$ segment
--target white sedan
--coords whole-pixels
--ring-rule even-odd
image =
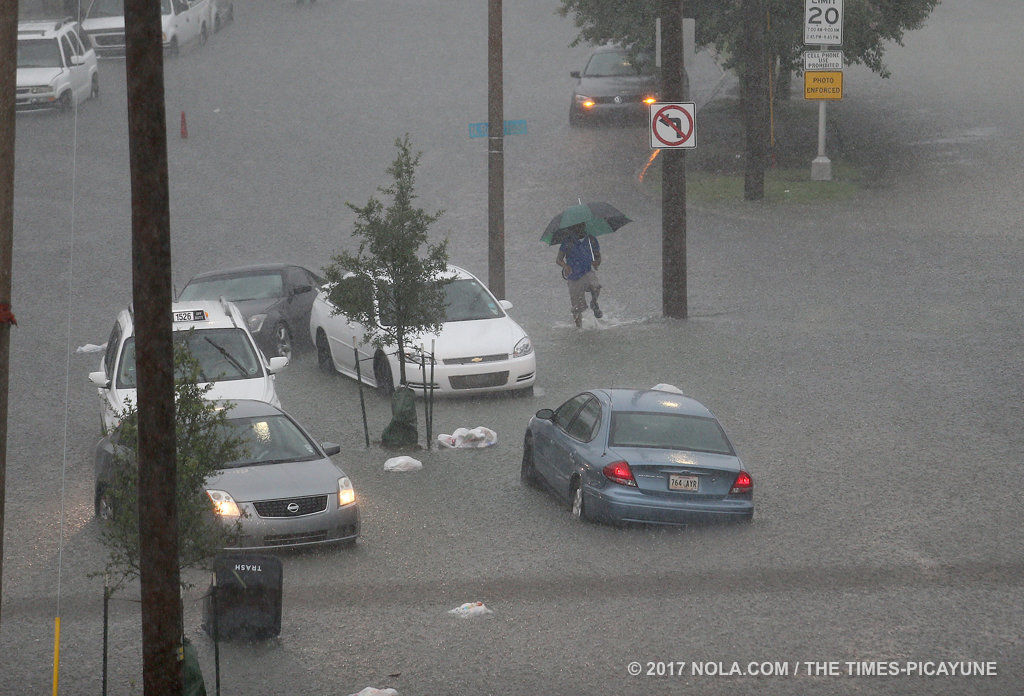
[[[440,333],[418,335],[410,339],[407,349],[406,373],[408,386],[421,393],[432,377],[428,355],[425,376],[420,363],[421,350],[427,354],[434,345],[433,390],[442,393],[472,393],[513,390],[531,394],[535,380],[536,362],[533,347],[527,334],[507,313],[513,304],[506,300],[499,301],[475,276],[460,267],[449,266],[446,274],[454,277],[445,287],[446,314]],[[335,307],[328,299],[325,290],[321,289],[313,304],[310,319],[310,336],[316,347],[319,367],[324,370],[356,377],[356,350],[360,361],[359,373],[364,383],[390,394],[400,372],[396,346],[377,348],[364,340],[367,332],[363,326],[342,314],[334,314]],[[360,282],[356,276],[350,276],[340,282]]]

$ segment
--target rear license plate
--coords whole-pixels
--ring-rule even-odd
[[[699,480],[697,476],[686,476],[674,474],[669,474],[669,490],[690,491],[694,492],[698,491],[699,486],[698,482]]]

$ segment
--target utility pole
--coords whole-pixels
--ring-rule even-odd
[[[488,283],[490,291],[499,299],[505,298],[504,176],[503,141],[504,135],[503,99],[502,5],[502,0],[488,0]]]
[[[6,483],[7,434],[10,351],[10,333],[14,318],[11,307],[14,177],[15,155],[17,32],[18,0],[8,0],[0,4],[0,90],[0,597],[2,593]]]
[[[766,52],[765,26],[766,22],[766,7],[763,0],[743,0],[743,35],[741,53],[741,96],[745,134],[746,166],[744,180],[744,200],[763,200],[765,193],[765,173],[768,156],[767,144],[769,139],[767,72],[769,68]]]
[[[126,64],[132,211],[132,265],[137,374],[140,568],[144,696],[169,696],[183,693],[183,662],[178,660],[182,634],[177,513],[173,345],[171,311],[171,258],[166,123],[160,5],[150,0],[125,0]]]
[[[687,318],[686,215],[685,149],[668,148],[662,150],[662,291],[663,316],[682,319]],[[686,101],[686,85],[683,60],[682,0],[661,0],[660,14],[662,21],[662,102],[677,103]]]

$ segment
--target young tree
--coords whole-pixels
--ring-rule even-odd
[[[386,171],[395,179],[390,186],[378,188],[380,192],[393,198],[388,208],[374,196],[363,206],[345,203],[358,215],[352,235],[360,240],[356,254],[343,251],[332,258],[332,263],[322,270],[330,288],[329,297],[335,312],[344,314],[366,328],[364,340],[381,349],[397,346],[401,385],[407,383],[405,358],[409,339],[418,334],[438,332],[444,317],[444,272],[448,264],[447,240],[427,247],[423,256],[420,250],[428,241],[427,230],[444,212],[439,210],[431,214],[413,206],[415,174],[421,153],[412,153],[408,133],[401,139],[396,139],[397,157]],[[357,282],[341,282],[354,276]]]
[[[204,489],[204,483],[223,463],[238,459],[244,454],[241,440],[231,435],[225,421],[231,405],[218,404],[204,398],[213,385],[200,386],[200,364],[182,347],[176,347],[175,425],[177,468],[177,483],[176,487],[179,536],[179,568],[201,567],[227,545],[238,529],[226,525],[212,515],[212,504]],[[139,575],[139,527],[138,470],[136,454],[138,437],[137,412],[135,405],[126,405],[119,415],[121,423],[111,434],[114,466],[112,479],[97,499],[99,516],[107,518],[101,528],[101,540],[110,553],[104,572],[111,578],[111,589],[120,588]]]

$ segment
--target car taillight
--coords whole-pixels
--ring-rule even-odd
[[[752,493],[752,482],[751,478],[747,472],[741,471],[737,476],[735,481],[730,491],[730,494],[747,494]]]
[[[636,487],[637,484],[630,468],[626,461],[618,461],[606,465],[602,470],[605,477],[617,484]]]

